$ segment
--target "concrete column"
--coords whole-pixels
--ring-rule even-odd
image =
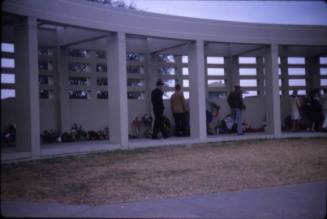
[[[58,104],[58,112],[59,128],[62,133],[65,132],[69,132],[71,128],[71,123],[69,97],[69,81],[68,64],[66,60],[66,49],[59,46],[57,48],[57,55],[58,79],[59,83],[58,88],[58,99],[59,97]]]
[[[234,89],[235,85],[239,85],[240,84],[239,75],[239,65],[238,58],[240,57],[236,56],[232,56],[231,59],[231,79],[232,87],[231,85],[232,90]]]
[[[231,61],[231,57],[229,56],[224,58],[225,68],[224,66],[225,70],[225,74],[226,86],[226,90],[228,94],[231,89],[232,91],[232,81],[231,74],[232,70],[231,68],[232,64]]]
[[[89,86],[85,86],[85,89],[91,91],[90,94],[90,98],[88,101],[96,104],[97,100],[98,102],[97,95],[98,88],[97,84],[97,80],[98,76],[97,77],[96,67],[97,63],[103,63],[98,61],[96,58],[96,56],[95,51],[89,51],[90,53],[90,57],[88,58],[91,70],[89,71],[91,72],[87,72],[86,76],[89,77]],[[96,43],[95,41],[92,42]],[[94,74],[95,72],[95,76]],[[107,67],[108,69],[108,66]]]
[[[69,94],[69,75],[67,57],[67,51],[65,47],[60,46],[64,39],[63,39],[65,28],[63,27],[58,27],[56,33],[57,45],[56,49],[57,69],[57,78],[56,87],[57,93],[56,97],[57,101],[57,112],[58,124],[58,128],[61,133],[66,132],[70,132],[71,126],[71,118]]]
[[[176,59],[176,68],[177,66],[176,77],[177,81],[183,89],[183,82],[182,67],[182,56],[177,56]]]
[[[127,83],[126,60],[126,33],[119,32],[115,34],[108,34],[107,39],[107,45],[106,47],[108,72],[107,70],[108,84],[109,123],[110,142],[116,144],[120,144],[124,148],[128,147],[128,115],[127,92]]]
[[[16,145],[17,151],[28,152],[32,152],[32,157],[38,157],[40,154],[40,124],[39,101],[39,80],[38,57],[38,44],[37,23],[37,19],[33,17],[29,17],[20,19],[17,26],[15,26],[15,46],[16,64],[15,68],[16,72],[17,88],[17,124]]]
[[[316,57],[306,57],[305,66],[306,76],[307,90],[311,90],[316,88],[320,88],[320,68],[319,57],[315,56]]]
[[[281,117],[280,102],[279,89],[278,78],[279,80],[278,73],[278,45],[272,44],[267,50],[265,57],[266,73],[266,100],[267,124],[267,133],[272,134],[277,138],[281,136]]]
[[[239,84],[238,64],[238,57],[236,56],[231,56],[226,58],[227,76],[226,74],[227,84],[227,89],[228,93],[234,90],[234,86],[237,84]]]
[[[206,128],[206,116],[205,109],[206,111],[205,92],[205,65],[204,48],[204,44],[203,40],[198,40],[189,46],[189,69],[190,91],[189,107],[190,109],[190,129],[192,138],[197,138],[202,142],[206,141],[206,135],[207,137]]]
[[[155,87],[158,73],[155,65],[153,64],[151,52],[149,49],[151,44],[151,39],[148,38],[146,41],[146,50],[144,63],[145,63],[144,69],[145,67],[145,74],[146,94],[146,99],[148,107],[148,114],[154,116],[152,113],[151,94],[152,91]]]
[[[263,57],[258,57],[256,58],[257,64],[257,72],[258,88],[258,95],[260,98],[264,97],[265,93],[265,82],[264,68]]]
[[[60,74],[60,62],[59,64],[60,56],[60,48],[59,46],[55,46],[57,47],[53,48],[54,52],[55,61],[53,77],[54,83],[54,96],[56,120],[56,130],[60,132],[62,131],[61,129],[61,125],[60,112],[61,112],[60,105],[61,107],[60,98]]]
[[[288,64],[287,57],[283,56],[284,57],[280,57],[280,64],[281,72],[282,88],[282,94],[283,96],[287,96],[289,95],[288,92],[289,88],[288,81]]]
[[[257,72],[258,90],[258,102],[259,106],[264,106],[265,104],[266,91],[265,82],[264,62],[263,57],[258,57],[256,58],[257,66],[256,68]],[[266,121],[267,115],[266,111],[264,114],[265,121]]]

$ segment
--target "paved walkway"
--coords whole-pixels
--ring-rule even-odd
[[[313,183],[247,190],[232,192],[224,192],[200,196],[190,196],[157,200],[107,205],[94,206],[82,205],[71,205],[43,203],[37,203],[18,201],[2,201],[1,206],[1,212],[3,216],[12,217],[44,217],[48,218],[52,217],[77,218],[153,218],[211,218],[234,219],[256,218],[265,219],[306,219],[322,219],[326,216],[327,182]]]

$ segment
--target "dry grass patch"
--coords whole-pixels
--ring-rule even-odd
[[[1,180],[1,199],[20,199],[36,201],[49,201],[76,204],[107,204],[117,202],[152,199],[182,195],[201,194],[223,191],[239,190],[253,188],[327,180],[327,138],[322,139],[301,139],[246,141],[195,145],[188,147],[169,147],[100,153],[43,160],[13,164],[2,165]]]

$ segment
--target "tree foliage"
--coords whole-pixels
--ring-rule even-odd
[[[86,0],[91,2],[100,3],[105,5],[109,5],[115,7],[130,9],[136,10],[136,8],[133,3],[133,2],[129,4],[128,4],[122,0]]]

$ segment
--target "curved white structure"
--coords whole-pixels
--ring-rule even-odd
[[[162,37],[175,39],[200,40],[217,42],[236,43],[271,44],[290,45],[321,45],[326,46],[327,42],[326,35],[326,27],[319,26],[275,25],[257,24],[219,21],[169,16],[110,7],[86,1],[74,0],[58,0],[45,2],[41,0],[27,0],[25,1],[14,0],[10,1],[6,1],[3,6],[3,11],[36,18],[42,20],[64,24],[84,28],[102,31],[121,32],[157,37]]]
[[[88,1],[74,0],[56,0],[52,1],[36,0],[10,0],[3,3],[3,42],[15,44],[15,55],[2,54],[15,57],[15,70],[2,68],[2,73],[11,71],[16,75],[15,87],[16,94],[13,100],[2,100],[2,131],[8,124],[15,123],[17,127],[17,151],[27,152],[35,158],[47,154],[41,147],[39,133],[45,130],[55,129],[62,132],[69,131],[72,124],[77,123],[89,130],[93,129],[97,130],[109,125],[110,139],[99,149],[122,148],[131,148],[149,145],[180,144],[226,140],[233,140],[235,136],[208,136],[206,120],[206,100],[214,96],[230,92],[235,84],[243,83],[252,98],[245,99],[248,107],[244,115],[247,123],[254,127],[260,127],[266,122],[265,132],[259,135],[241,137],[241,139],[254,138],[281,138],[282,123],[288,112],[287,95],[294,89],[304,91],[309,89],[325,87],[326,76],[327,36],[327,26],[275,25],[218,21],[169,16],[110,7]],[[131,123],[134,118],[151,112],[151,105],[148,98],[155,81],[160,77],[165,79],[170,83],[183,83],[185,92],[189,95],[190,121],[190,138],[159,141],[142,140],[138,143],[128,138],[134,131]],[[224,117],[229,111],[225,98],[218,97],[215,101],[221,106],[221,113]],[[173,62],[160,63],[157,59],[159,54],[174,55]],[[87,53],[86,58],[70,56],[71,49],[81,49]],[[74,100],[74,90],[86,92],[88,100]],[[126,60],[126,53],[142,54],[142,60]],[[84,62],[86,70],[76,73],[72,66]],[[49,57],[38,52],[39,48],[48,48],[53,52]],[[160,74],[161,67],[170,68],[174,73]],[[250,57],[250,63],[242,63],[240,57]],[[39,97],[40,90],[48,92],[45,99]],[[102,92],[108,92],[109,99],[102,100],[101,96]],[[39,85],[39,77],[46,78],[46,85]],[[166,101],[166,115],[170,117],[169,101]],[[106,58],[100,57],[98,52],[106,52]],[[108,77],[108,87],[101,84]],[[297,57],[295,63],[291,63],[290,57]],[[40,68],[40,63],[46,63],[46,69]],[[304,73],[291,73],[302,69]],[[102,66],[108,66],[102,74]],[[136,74],[132,73],[133,69],[138,69]],[[75,152],[81,151],[77,146]],[[50,92],[54,93],[51,100]],[[173,89],[168,87],[168,93]]]

